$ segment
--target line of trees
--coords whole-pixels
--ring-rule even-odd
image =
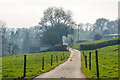
[[[85,24],[81,23],[77,25],[79,26],[79,38],[80,36],[79,40],[98,40],[103,39],[103,36],[107,34],[118,34],[118,20],[110,20],[103,18],[98,18],[94,24],[87,23]],[[78,27],[76,30],[75,28],[75,33],[76,39],[75,37],[75,42],[78,41],[78,36],[77,38],[78,34]]]
[[[30,28],[16,28],[18,29],[13,28],[9,28],[5,27],[5,24],[2,20],[0,25],[1,29],[1,33],[0,33],[2,41],[2,47],[1,45],[2,49],[2,56],[10,55],[21,54],[28,53],[33,50],[29,50],[31,46],[32,47],[36,47],[40,46],[40,36],[42,35],[42,31],[41,31],[39,26],[35,26]],[[33,52],[35,52],[34,49]]]
[[[4,21],[0,21],[0,26],[1,30],[0,34],[2,38],[2,54],[3,56],[10,55],[20,54],[34,52],[36,51],[37,48],[45,44],[47,45],[51,45],[53,46],[57,44],[61,44],[66,43],[70,44],[74,42],[76,42],[82,40],[97,40],[102,39],[103,35],[108,34],[117,34],[118,32],[118,20],[111,21],[107,19],[103,18],[98,18],[94,24],[88,23],[84,24],[82,23],[76,24],[74,20],[72,18],[72,12],[68,10],[65,10],[62,8],[51,7],[47,9],[42,13],[44,14],[40,21],[36,26],[28,28],[16,28],[18,29],[12,28],[8,28],[4,26],[6,25]],[[34,49],[35,47],[36,49]]]

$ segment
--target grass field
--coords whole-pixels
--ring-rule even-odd
[[[36,53],[26,54],[27,63],[26,61],[26,77],[24,78],[30,78],[30,79],[35,77],[40,74],[48,71],[54,68],[60,64],[64,62],[67,58],[65,58],[65,60],[61,61],[61,56],[63,56],[63,52],[61,51],[54,51],[50,52]],[[11,55],[13,56],[8,56],[2,57],[2,77],[3,79],[8,78],[18,78],[23,76],[24,68],[24,55]],[[42,59],[44,55],[45,63],[45,68],[46,69],[42,70]],[[53,55],[53,66],[49,65],[51,64],[51,55]],[[65,55],[65,56],[69,56],[70,52],[68,54],[68,51],[64,51]],[[57,64],[56,57],[57,55],[58,57],[58,62]]]
[[[2,79],[2,58],[0,56],[0,80]]]
[[[116,46],[110,46],[98,49],[97,48],[98,52],[98,58],[99,68],[100,78],[118,78],[118,45],[114,45]],[[88,50],[90,51],[84,51],[84,52],[87,57],[87,63],[89,66],[89,52],[92,52],[91,56],[92,56],[91,60],[92,60],[91,66],[92,68],[90,71],[88,66],[86,69],[85,64],[85,59],[83,55],[82,56],[82,61],[83,59],[82,65],[82,69],[87,78],[97,78],[96,72],[97,74],[96,69],[96,61],[95,63],[96,59],[95,54],[95,50],[90,50],[92,51]],[[83,54],[83,51],[82,52]]]
[[[99,73],[100,78],[110,78],[108,79],[112,78],[111,79],[115,78],[113,79],[118,79],[118,49],[119,51],[118,46],[120,46],[120,45],[115,45],[113,46],[109,46],[97,49],[98,51],[98,59],[99,67],[99,71],[100,75]],[[85,57],[83,55],[83,51],[81,51],[82,57],[82,70],[85,75],[87,78],[93,78],[91,79],[96,78],[97,78],[96,65],[96,61],[95,63],[96,59],[95,54],[95,50],[85,50],[84,53],[87,57],[87,65],[88,65],[86,69],[85,62]],[[89,70],[89,52],[93,52],[91,54],[91,70]],[[80,43],[76,44],[72,47],[78,49],[79,49],[79,45]],[[88,42],[86,43],[91,43],[89,42]],[[97,42],[96,40],[95,42]],[[101,42],[100,40],[99,42]]]

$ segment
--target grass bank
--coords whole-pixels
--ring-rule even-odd
[[[103,78],[105,79],[109,79],[113,80],[114,79],[118,79],[118,54],[119,56],[118,52],[119,50],[118,46],[120,46],[120,45],[112,45],[114,46],[109,46],[97,49],[96,50],[98,50],[98,60],[99,66],[98,64],[99,68],[99,75],[101,79],[102,80]],[[90,79],[97,79],[96,63],[96,59],[95,50],[86,50],[82,51],[81,50],[82,58],[82,70],[86,77]],[[98,43],[111,40],[117,39],[119,38],[115,38],[113,39],[101,40],[90,42],[78,43],[73,45],[73,49],[74,48],[79,50],[80,46],[80,44],[85,44]],[[91,70],[89,70],[89,52],[91,52]],[[85,62],[85,56],[87,56],[87,67],[86,69]],[[84,56],[83,57],[83,52],[84,52]]]
[[[98,49],[97,48],[98,52],[98,59],[99,73],[100,78],[105,78],[114,79],[118,79],[118,45],[113,45],[115,46],[110,46]],[[86,77],[89,78],[97,78],[96,63],[96,59],[95,50],[88,50],[84,51],[84,53],[87,57],[87,63],[88,67],[86,69],[85,62],[85,57],[83,55],[83,51],[81,51],[82,55],[82,70]],[[89,52],[91,52],[91,70],[89,70]]]
[[[28,78],[30,79],[36,77],[38,75],[48,71],[54,68],[60,64],[64,62],[66,62],[64,61],[68,59],[66,57],[62,62],[61,59],[61,55],[63,58],[63,52],[61,51],[53,51],[51,52],[36,53],[26,54],[26,77],[24,78]],[[2,77],[3,79],[14,78],[18,78],[23,76],[24,70],[24,55],[11,55],[13,56],[8,56],[2,57]],[[44,57],[45,67],[44,65],[44,70],[42,70],[42,58]],[[64,55],[67,57],[69,56],[70,52],[66,51],[64,51]],[[51,67],[51,55],[53,55],[53,64]],[[56,57],[57,55],[58,57],[58,62],[57,64]]]

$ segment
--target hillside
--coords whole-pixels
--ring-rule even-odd
[[[119,50],[118,46],[120,46],[120,45],[111,45],[113,46],[109,46],[97,49],[96,50],[98,50],[98,60],[99,74],[100,78],[107,78],[114,79],[118,79],[118,50]],[[82,52],[81,50],[82,58],[82,70],[86,77],[89,78],[97,78],[96,63],[96,61],[95,50],[84,50]],[[78,51],[80,47],[78,46],[81,44],[87,44],[94,43],[98,43],[111,40],[111,39],[107,40],[103,40],[90,42],[82,43],[74,44],[73,48],[78,49]],[[91,52],[91,70],[89,70],[89,52]],[[86,69],[85,62],[85,56],[87,56],[87,65],[88,65]],[[83,54],[84,51],[84,56]]]
[[[66,60],[69,55],[68,51],[51,51],[53,52],[48,52],[36,53],[26,54],[26,77],[24,78],[33,78],[40,74],[48,71],[54,68],[65,61],[66,61]],[[22,54],[23,55],[18,55],[6,56],[2,57],[2,78],[6,80],[6,79],[11,78],[18,78],[23,77],[24,69],[24,55]],[[44,56],[44,68],[42,71],[42,62]],[[53,63],[51,67],[51,55],[53,55],[53,59],[52,62],[53,60],[52,64]],[[61,61],[61,55],[63,59],[63,57],[65,57],[64,60]],[[57,60],[56,55],[58,58],[58,63]]]

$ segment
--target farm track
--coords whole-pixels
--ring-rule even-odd
[[[83,73],[82,74],[81,65],[81,55],[80,51],[70,48],[71,53],[67,61],[61,64],[52,70],[48,72],[44,73],[40,75],[35,78],[34,79],[34,80],[38,80],[40,78],[80,78],[85,80],[85,77]]]

